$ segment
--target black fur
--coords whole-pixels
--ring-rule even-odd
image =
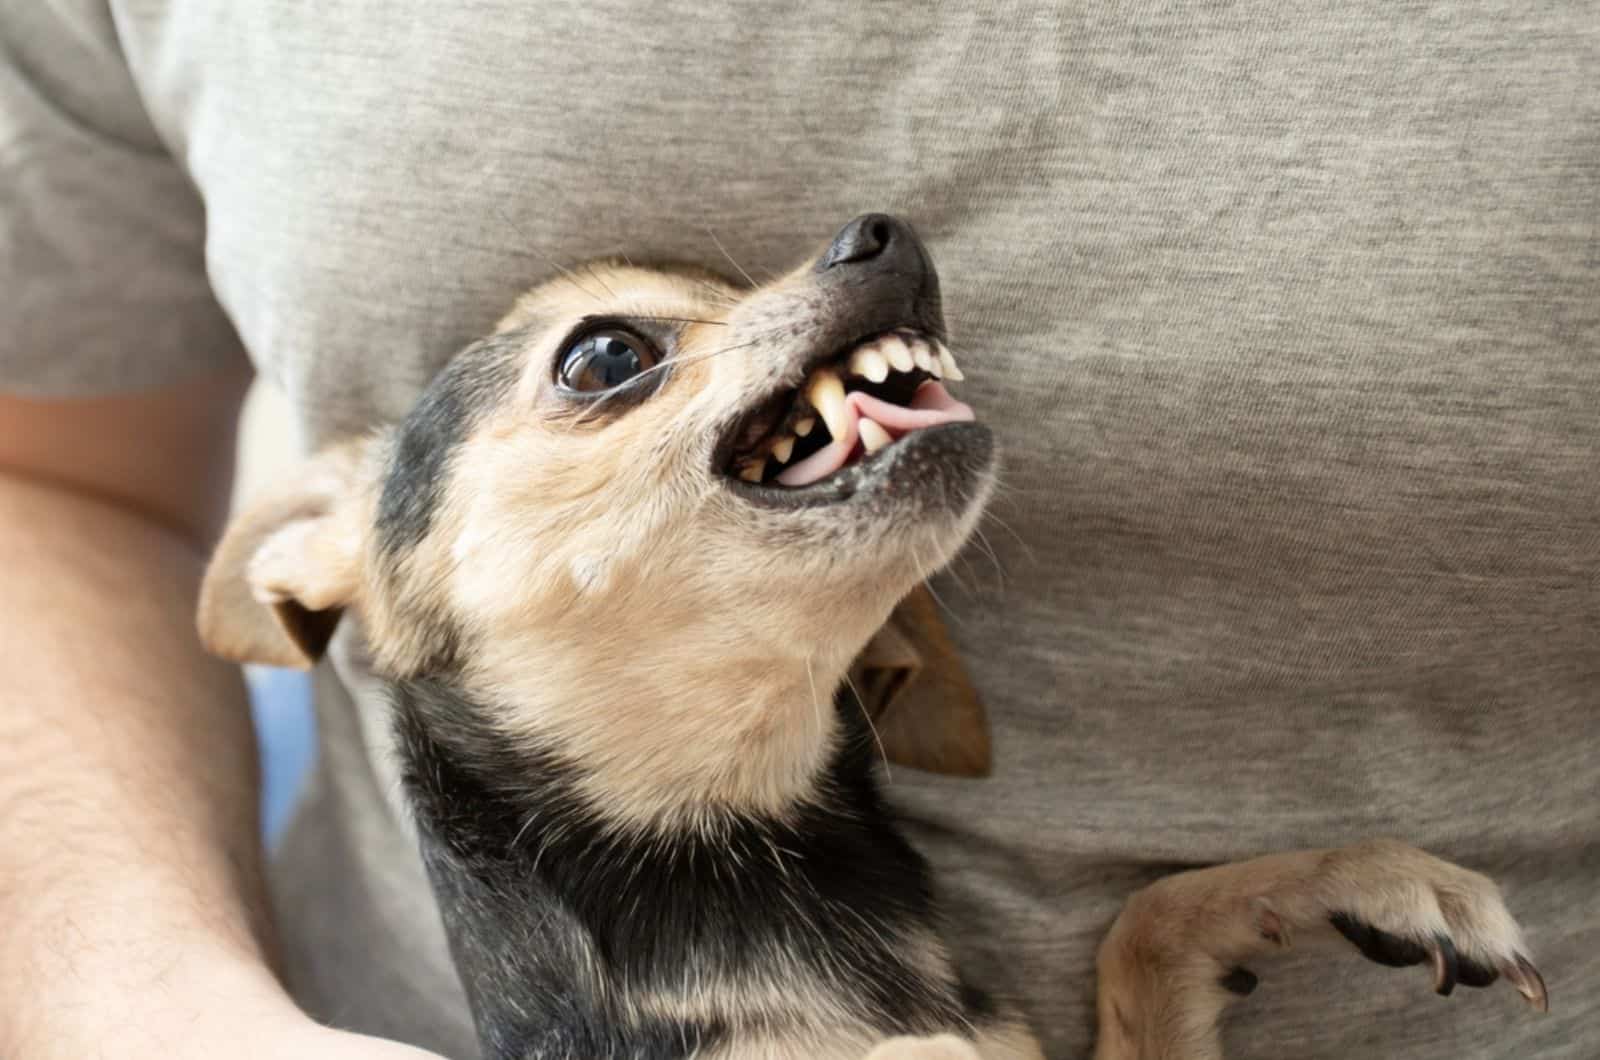
[[[450,462],[477,423],[514,384],[521,359],[519,352],[526,338],[523,329],[473,343],[452,359],[435,378],[400,425],[388,459],[376,515],[377,542],[381,554],[391,557],[416,545],[427,534],[443,494]]]
[[[457,354],[434,379],[396,431],[384,459],[384,470],[375,519],[375,541],[380,570],[389,582],[389,594],[396,609],[405,613],[409,624],[424,633],[420,639],[430,645],[430,656],[416,664],[427,673],[455,667],[463,635],[456,620],[430,603],[419,604],[408,595],[400,561],[427,535],[445,492],[451,464],[478,422],[514,388],[526,344],[526,328],[478,341]]]
[[[811,1015],[801,1006],[777,1006],[747,1026],[702,1023],[688,1026],[634,1018],[617,999],[625,992],[669,992],[684,981],[687,968],[744,984],[800,964],[824,980],[861,1023],[885,1035],[957,1030],[993,1009],[985,995],[969,986],[932,981],[902,959],[899,941],[908,930],[936,927],[928,867],[892,826],[875,779],[872,743],[855,703],[842,691],[836,707],[847,736],[825,771],[818,801],[799,807],[791,823],[731,814],[705,833],[619,834],[586,806],[574,786],[579,767],[554,755],[513,751],[483,723],[484,709],[447,681],[417,679],[394,687],[397,722],[426,860],[488,1058],[495,1060],[567,1057],[678,1060],[733,1034],[795,1027]]]

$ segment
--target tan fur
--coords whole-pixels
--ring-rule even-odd
[[[793,1017],[793,1023],[761,1040],[743,1039],[707,1054],[707,1058],[724,1056],[732,1060],[766,1057],[782,1060],[823,1057],[857,1060],[873,1043],[825,988],[802,969],[774,966],[755,982],[723,983],[698,980],[690,969],[681,988],[670,996],[645,998],[637,1011],[642,1015],[692,1024],[702,1022],[754,1025],[769,1021],[772,1013],[785,1013]],[[929,931],[918,931],[898,940],[909,964],[925,976],[954,985],[955,981],[949,955],[941,940]],[[995,1051],[994,1060],[1020,1060],[1038,1053]],[[1020,1026],[1008,1024],[996,1032],[998,1042],[1009,1043]],[[847,922],[834,926],[837,931],[850,931],[851,925]],[[1033,1039],[1020,1032],[1031,1046]]]
[[[486,631],[470,655],[470,678],[505,704],[499,719],[509,740],[553,741],[584,761],[590,794],[614,816],[642,824],[710,805],[778,812],[803,792],[834,733],[830,694],[859,648],[886,619],[902,586],[947,559],[969,528],[949,521],[889,535],[872,526],[843,525],[830,513],[775,515],[738,502],[709,474],[710,446],[730,416],[782,381],[797,382],[800,363],[814,353],[795,324],[815,308],[780,284],[752,295],[707,279],[622,267],[587,275],[610,292],[601,308],[579,283],[558,281],[526,295],[502,327],[549,323],[528,337],[530,357],[516,398],[478,429],[454,478],[444,520],[411,561],[434,574],[440,604]],[[679,334],[673,374],[658,394],[614,424],[556,407],[547,396],[549,353],[576,318],[602,309],[606,314],[694,318]],[[656,645],[642,645],[614,629],[616,613],[673,635]],[[404,641],[381,628],[372,637],[382,647]],[[465,562],[486,553],[493,563]]]
[[[197,623],[201,638],[212,652],[232,660],[304,669],[316,662],[332,630],[332,622],[316,623],[315,614],[331,611],[335,621],[339,610],[351,603],[362,574],[362,559],[374,473],[368,441],[348,442],[329,448],[257,499],[229,525],[208,566],[200,594]]]
[[[808,1034],[775,1034],[763,1040],[747,1041],[706,1052],[696,1060],[863,1060],[960,1060],[1044,1060],[1044,1054],[1035,1040],[1021,1024],[1001,1024],[978,1031],[971,1040],[951,1034],[923,1037],[902,1036],[875,1043],[861,1034],[812,1035]]]
[[[521,356],[513,394],[483,416],[464,443],[426,537],[397,558],[377,556],[372,530],[386,437],[349,443],[323,454],[232,525],[206,577],[198,623],[209,646],[230,658],[305,666],[319,655],[332,619],[348,610],[361,620],[378,674],[407,676],[438,648],[422,615],[447,616],[466,639],[465,675],[508,742],[559,748],[582,763],[586,798],[619,828],[713,826],[717,807],[777,814],[806,794],[838,728],[829,696],[869,640],[857,671],[892,756],[954,772],[985,773],[990,757],[983,709],[929,598],[914,592],[885,630],[897,602],[965,542],[985,498],[937,519],[841,518],[832,510],[775,513],[734,498],[712,469],[713,442],[764,396],[801,380],[810,321],[827,309],[802,270],[751,293],[697,270],[657,271],[610,264],[557,280],[526,294],[499,325]],[[1326,935],[1329,911],[1351,912],[1392,933],[1426,938],[1447,931],[1463,954],[1506,967],[1523,948],[1517,928],[1489,881],[1397,843],[1281,855],[1173,876],[1133,896],[1099,951],[1099,1060],[1206,1060],[1220,1055],[1216,1019],[1234,997],[1217,984],[1231,968],[1300,936]],[[777,967],[764,985],[685,981],[682,991],[637,1000],[643,1014],[711,1022],[745,1011],[792,1007],[815,1016],[787,1033],[713,1054],[731,1060],[821,1058],[1034,1060],[1040,1049],[1021,1026],[1002,1023],[970,1043],[951,1037],[873,1043],[838,1027],[824,989]],[[672,368],[656,394],[623,417],[555,399],[551,367],[565,335],[591,315],[672,318]],[[901,940],[928,976],[953,975],[944,947],[933,936]],[[667,635],[639,640],[617,626],[615,615]]]
[[[948,1034],[931,1037],[899,1037],[879,1044],[867,1055],[866,1060],[1043,1060],[1044,1055],[1038,1043],[1021,1024],[1003,1023],[979,1032],[972,1041]]]

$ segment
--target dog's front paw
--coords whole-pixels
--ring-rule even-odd
[[[982,1060],[981,1055],[971,1042],[950,1034],[944,1034],[933,1037],[915,1037],[903,1036],[887,1040],[873,1049],[865,1060]]]
[[[1370,959],[1389,965],[1432,964],[1435,988],[1448,995],[1457,983],[1485,987],[1503,975],[1537,1010],[1548,1011],[1548,991],[1530,960],[1520,930],[1492,880],[1402,843],[1381,839],[1341,848],[1279,854],[1187,872],[1160,879],[1131,897],[1099,948],[1097,1060],[1131,1060],[1149,1057],[1213,1058],[1222,1055],[1217,1021],[1225,1007],[1254,991],[1259,979],[1244,965],[1288,947],[1302,934],[1337,942],[1341,934]]]
[[[1377,840],[1328,852],[1316,885],[1332,926],[1371,960],[1388,966],[1431,965],[1435,991],[1448,996],[1457,984],[1486,988],[1503,975],[1536,1010],[1548,1011],[1548,991],[1541,975],[1528,957],[1520,928],[1506,907],[1497,884],[1486,877],[1396,841]]]

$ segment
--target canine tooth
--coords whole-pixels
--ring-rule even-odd
[[[953,381],[960,381],[964,380],[964,375],[958,367],[953,356],[948,349],[941,344],[938,348],[938,360],[942,370],[942,376]]]
[[[902,338],[897,335],[890,335],[879,341],[878,346],[895,371],[910,372],[915,366],[915,361],[910,349]]]
[[[792,435],[784,435],[774,443],[771,451],[774,458],[780,463],[787,463],[791,457],[796,441],[796,437]]]
[[[849,370],[854,374],[861,375],[873,382],[883,382],[889,374],[890,366],[886,357],[874,347],[864,347],[855,351],[851,356],[849,362]]]
[[[746,482],[758,483],[763,479],[765,468],[765,458],[758,458],[744,463],[739,470],[739,477]]]
[[[816,422],[815,418],[809,416],[798,420],[794,423],[792,428],[796,436],[801,437],[805,437],[809,435],[814,428]]]
[[[818,369],[807,383],[805,394],[808,401],[819,413],[833,438],[837,440],[845,437],[848,430],[849,416],[845,403],[845,392],[842,382],[837,374],[827,369]]]
[[[931,374],[933,370],[934,362],[926,344],[919,342],[912,349],[914,362],[918,368]]]
[[[884,428],[871,419],[863,418],[858,421],[858,428],[863,446],[868,453],[875,452],[890,444],[893,439]]]

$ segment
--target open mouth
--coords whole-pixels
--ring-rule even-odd
[[[891,446],[918,430],[976,419],[972,408],[952,397],[944,385],[964,378],[951,353],[937,340],[913,331],[900,329],[868,339],[814,368],[798,388],[780,392],[757,408],[735,428],[724,472],[744,482],[797,490],[817,484]]]

